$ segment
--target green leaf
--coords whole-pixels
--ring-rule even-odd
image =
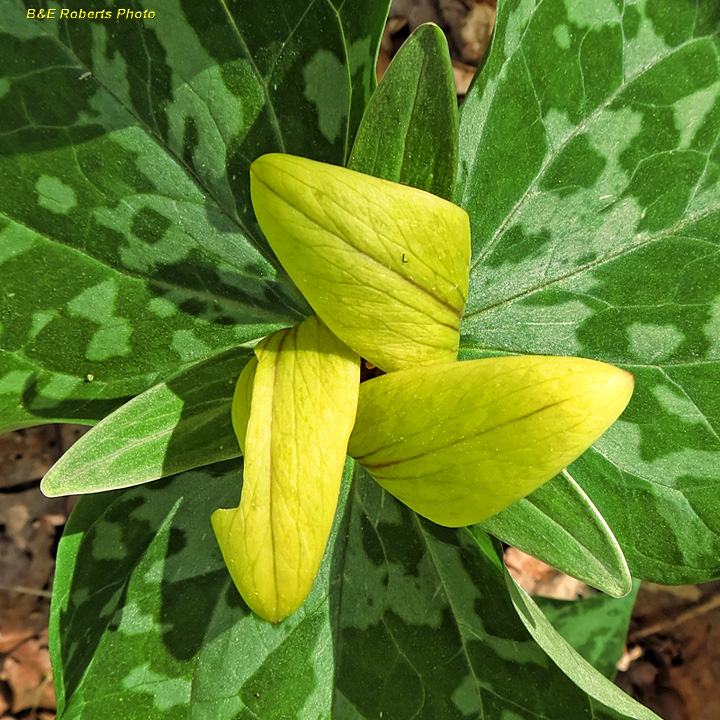
[[[616,715],[583,694],[536,645],[512,609],[500,558],[484,534],[486,550],[479,552],[476,542],[467,531],[442,528],[415,515],[372,483],[365,472],[359,469],[350,502],[342,590],[333,719],[410,718],[433,720],[531,718],[590,718],[644,717],[656,719],[653,715]]]
[[[310,312],[281,269],[255,224],[249,200],[249,164],[262,152],[285,150],[343,164],[374,84],[374,60],[389,1],[363,0],[337,9],[329,3],[271,1],[238,5],[163,2],[152,20],[28,20],[24,6],[5,1],[0,12],[0,55],[4,58],[0,97],[0,281],[4,297],[0,314],[0,427],[15,427],[53,420],[97,421],[130,397],[195,362],[299,321]],[[102,5],[114,18],[121,2]],[[87,8],[71,2],[68,9]]]
[[[51,645],[61,720],[107,717],[119,720],[201,717],[214,719],[294,717],[342,720],[383,717],[446,720],[481,716],[488,720],[521,717],[614,720],[631,717],[656,719],[650,712],[627,714],[606,711],[571,682],[535,643],[513,611],[497,555],[483,553],[465,530],[446,530],[421,519],[381,490],[360,468],[350,485],[351,462],[347,465],[338,517],[314,588],[302,609],[276,626],[256,618],[240,599],[225,568],[209,527],[212,508],[238,502],[240,471],[233,460],[149,485],[80,498],[60,545],[51,623]]]
[[[680,6],[673,0],[643,0],[623,8],[612,0],[550,0],[523,2],[509,0],[500,6],[489,59],[462,107],[460,123],[460,167],[455,200],[471,214],[474,260],[460,347],[487,352],[586,356],[618,365],[635,373],[637,391],[622,419],[571,472],[607,520],[636,576],[669,583],[692,583],[716,577],[720,571],[720,475],[720,404],[717,389],[720,373],[720,276],[716,271],[720,214],[720,74],[716,2],[708,0]]]
[[[457,137],[458,113],[452,69],[446,38],[435,24],[425,24],[418,27],[403,44],[384,74],[381,82],[370,100],[358,131],[348,165],[353,170],[425,190],[449,200],[453,197],[458,152]]]
[[[480,554],[463,531],[442,530],[423,521],[386,494],[359,469],[351,490],[348,465],[340,512],[316,585],[303,609],[276,627],[253,617],[234,590],[210,531],[209,515],[217,506],[238,503],[241,461],[232,461],[156,483],[80,499],[61,544],[52,613],[51,639],[60,718],[228,718],[376,718],[384,708],[388,717],[430,719],[535,717],[609,720],[628,716],[604,709],[581,691],[552,664],[512,613],[496,553]],[[76,167],[63,151],[78,152],[84,173],[98,188],[100,209],[120,212],[147,197],[164,196],[159,188],[143,185],[152,167],[165,167],[132,136],[130,160],[104,166],[105,151],[94,143],[128,141],[123,131],[136,130],[172,148],[171,164],[178,165],[204,197],[196,240],[209,243],[219,257],[254,252],[260,257],[247,278],[233,266],[219,278],[205,272],[217,262],[202,253],[136,277],[111,264],[119,246],[153,259],[152,236],[119,231],[110,246],[99,220],[87,212],[93,236],[80,221],[56,243],[31,224],[44,216],[37,207],[22,220],[66,254],[45,264],[45,275],[27,279],[34,292],[76,252],[84,259],[95,241],[105,256],[89,259],[131,281],[151,299],[168,299],[150,276],[170,277],[186,329],[208,328],[200,349],[182,334],[174,347],[194,350],[188,365],[300,319],[308,312],[275,264],[253,222],[248,202],[246,166],[261,152],[280,149],[343,165],[372,82],[371,58],[378,43],[387,2],[309,3],[181,4],[167,0],[164,27],[126,22],[99,25],[91,34],[83,23],[28,23],[14,4],[0,19],[20,40],[1,56],[24,63],[11,80],[30,101],[31,122],[19,132],[5,124],[23,112],[13,91],[0,98],[0,134],[0,154],[19,139],[39,149],[22,153],[31,177],[41,159],[53,168]],[[107,379],[86,364],[79,368],[65,358],[72,336],[79,359],[89,342],[76,317],[67,315],[67,333],[55,335],[60,370],[39,377],[44,394],[24,416],[15,396],[7,403],[12,422],[32,420],[34,408],[47,408],[45,417],[69,417],[67,394],[42,384],[67,376],[87,383],[108,382],[103,407],[87,405],[92,389],[71,412],[90,420],[101,418],[121,401],[181,370],[164,333],[173,318],[151,325],[141,344],[124,361],[138,360],[131,387],[119,361],[109,358]],[[53,51],[71,48],[82,64],[32,86]],[[51,343],[32,356],[13,347],[13,363],[34,362],[44,374]],[[44,183],[44,201],[56,210],[70,197],[61,185]],[[209,310],[188,303],[197,287],[209,286]],[[283,314],[241,326],[261,306]],[[248,295],[253,303],[225,316],[229,299]],[[183,188],[174,172],[168,174],[171,198]],[[236,98],[249,99],[239,114],[226,89]],[[239,292],[220,294],[235,281]],[[126,108],[137,124],[126,126]],[[94,76],[80,81],[91,64]]]
[[[630,593],[619,599],[609,597],[601,593],[587,598],[571,601],[540,597],[535,598],[536,603],[560,635],[586,660],[611,681],[615,676],[618,663],[623,653],[627,636],[628,628],[640,582],[636,580]]]
[[[333,662],[327,594],[332,558],[326,555],[313,591],[302,608],[283,624],[273,626],[254,615],[239,597],[216,544],[209,518],[218,505],[236,505],[242,481],[241,461],[233,461],[185,473],[169,481],[81,498],[71,517],[60,545],[50,629],[59,718],[76,720],[105,717],[121,720],[161,719],[196,716],[224,720],[247,717],[295,717],[300,707],[312,718],[329,718],[331,695],[327,671]],[[290,666],[294,671],[280,684],[275,678]]]
[[[88,493],[128,487],[151,481],[201,466],[238,457],[240,450],[231,423],[231,400],[238,376],[253,355],[252,350],[239,347],[197,364],[167,381],[154,386],[139,395],[105,418],[70,448],[50,470],[42,481],[41,490],[48,496]]]
[[[506,571],[507,585],[513,602],[520,618],[531,635],[566,674],[595,701],[625,716],[639,720],[659,720],[658,716],[624,693],[578,654],[556,631],[537,605],[513,579]]]
[[[607,523],[589,498],[568,471],[564,470],[549,482],[481,524],[484,530],[559,569],[615,597],[624,596],[631,591],[632,581],[626,560],[618,543]]]

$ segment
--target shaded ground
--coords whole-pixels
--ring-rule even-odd
[[[618,677],[617,682],[627,692],[668,720],[717,720],[720,715],[720,597],[720,581],[694,586],[668,587],[644,584],[633,613],[628,640],[631,663],[627,671]]]
[[[417,26],[425,22],[434,22],[444,31],[449,45],[457,94],[460,100],[466,94],[479,62],[487,49],[495,20],[497,0],[393,0],[378,62],[379,78],[402,43]]]
[[[21,718],[49,720],[54,717],[55,702],[48,651],[47,631],[49,607],[57,544],[72,504],[68,498],[47,499],[39,492],[39,482],[46,471],[85,429],[79,426],[59,426],[47,425],[0,436],[0,719]]]

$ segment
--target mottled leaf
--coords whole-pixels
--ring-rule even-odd
[[[622,598],[613,598],[601,593],[583,599],[572,601],[541,597],[534,598],[536,603],[557,631],[579,654],[604,675],[612,680],[616,676],[618,663],[622,656],[626,643],[628,628],[640,582],[636,580],[633,584],[632,591]]]
[[[170,376],[187,365],[301,320],[309,312],[276,264],[255,224],[248,204],[247,167],[262,152],[283,151],[344,165],[373,78],[371,64],[387,2],[336,3],[261,3],[165,3],[164,23],[28,23],[14,4],[3,3],[0,21],[14,39],[1,50],[13,88],[0,84],[0,154],[19,139],[34,147],[22,153],[29,180],[9,161],[0,160],[1,177],[17,178],[38,206],[20,218],[33,237],[62,253],[43,260],[46,274],[21,286],[32,314],[46,310],[38,295],[55,297],[47,276],[70,266],[69,297],[56,301],[66,332],[41,315],[32,318],[39,342],[29,345],[21,332],[0,359],[13,374],[2,388],[30,387],[20,400],[12,394],[0,398],[10,423],[30,424],[37,416],[100,419],[125,399]],[[81,499],[60,547],[51,632],[60,718],[205,718],[213,720],[288,717],[334,719],[384,717],[436,720],[526,718],[597,720],[653,716],[609,710],[580,690],[557,669],[511,612],[497,554],[480,552],[464,531],[439,530],[400,505],[358,469],[347,510],[344,501],[313,591],[301,610],[276,627],[252,615],[232,586],[212,536],[209,517],[214,508],[238,503],[241,459],[156,483]],[[67,310],[76,285],[92,267],[111,274],[89,282],[90,288],[121,275],[127,304],[136,296],[148,330],[131,354],[83,364],[95,327]],[[168,217],[167,207],[154,202],[166,195],[179,207],[187,191],[198,223],[182,225],[186,211],[171,214],[174,226],[164,234],[142,230],[163,222],[144,212],[132,230],[133,214],[146,207]],[[46,213],[69,206],[66,188],[91,193],[76,176],[82,172],[97,193],[90,197],[99,210],[67,223]],[[127,305],[119,303],[120,312],[100,316],[101,326],[111,335]],[[190,255],[174,233],[189,234],[200,250]],[[21,304],[2,317],[3,332],[22,315]],[[56,52],[64,53],[51,82],[44,75]],[[512,165],[491,182],[500,185],[522,168]],[[40,163],[52,171],[35,191]],[[143,269],[129,272],[119,248]],[[143,302],[159,313],[160,321],[148,322]],[[59,365],[45,369],[53,342]],[[517,41],[526,28],[517,21],[512,30]],[[227,261],[219,277],[208,271]],[[89,255],[97,235],[99,256]],[[512,131],[515,115],[503,118]],[[62,67],[72,48],[70,70]],[[494,55],[504,61],[500,41]]]
[[[484,530],[561,570],[615,597],[622,597],[631,591],[632,581],[626,561],[619,545],[607,523],[592,502],[568,472],[564,471],[529,495],[482,523]]]
[[[227,720],[264,717],[296,717],[329,718],[331,694],[328,671],[333,667],[328,596],[332,558],[326,556],[313,591],[303,607],[284,623],[274,626],[257,617],[242,601],[226,569],[211,528],[210,515],[218,505],[237,505],[242,481],[241,461],[230,462],[189,472],[168,481],[81,498],[66,529],[59,551],[51,624],[53,664],[60,718],[78,720],[105,717],[115,720],[134,720],[199,717]]]
[[[363,0],[336,9],[332,4],[301,1],[191,3],[169,0],[154,8],[152,20],[116,19],[121,2],[103,3],[112,19],[29,19],[22,4],[4,1],[0,15],[0,179],[0,266],[2,345],[0,356],[0,426],[17,427],[61,418],[95,422],[127,399],[188,365],[303,319],[309,308],[285,276],[255,224],[249,200],[249,163],[262,152],[285,150],[343,164],[374,83],[374,59],[389,1]],[[74,0],[62,5],[70,11],[88,10],[87,4]]]
[[[452,201],[457,165],[457,128],[458,122],[457,103],[452,70],[446,39],[441,30],[433,24],[424,24],[417,28],[403,44],[385,72],[367,107],[357,134],[348,166],[354,170],[428,191]]]
[[[720,574],[720,471],[720,403],[717,388],[720,377],[720,274],[716,272],[720,221],[720,41],[717,34],[720,14],[716,1],[641,0],[630,5],[608,0],[532,0],[501,3],[490,56],[462,108],[460,123],[460,168],[455,200],[471,214],[473,254],[469,299],[462,327],[462,347],[485,351],[586,356],[625,367],[635,374],[637,391],[621,421],[570,471],[605,517],[624,550],[633,575],[670,583],[698,582]]]
[[[512,609],[500,557],[485,533],[475,531],[485,550],[478,553],[478,544],[467,531],[446,529],[422,519],[386,494],[360,468],[346,512],[347,545],[342,569],[343,583],[330,598],[340,601],[340,633],[337,637],[334,720],[374,720],[378,717],[426,720],[537,718],[548,720],[657,718],[615,688],[621,700],[612,703],[612,711],[580,691],[536,644]],[[632,714],[622,712],[622,701],[634,710]],[[604,679],[590,668],[593,679]]]
[[[127,487],[151,481],[197,467],[237,457],[240,451],[231,423],[230,412],[232,394],[239,374],[252,356],[252,350],[242,348],[229,351],[192,367],[169,380],[145,391],[102,420],[67,451],[42,480],[41,489],[48,496],[87,493]]]
[[[627,700],[633,714],[607,710],[575,686],[536,644],[513,611],[499,560],[491,545],[486,555],[465,530],[447,530],[424,521],[385,493],[360,469],[351,488],[348,464],[338,518],[313,591],[301,609],[280,625],[270,625],[249,611],[232,585],[210,530],[210,514],[215,505],[236,504],[242,478],[235,460],[153,484],[81,498],[61,542],[51,624],[51,640],[61,719],[66,720],[105,717],[121,720],[196,718],[224,720],[291,717],[340,720],[389,718],[427,720],[532,718],[574,720],[656,717]]]

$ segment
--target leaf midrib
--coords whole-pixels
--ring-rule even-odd
[[[279,120],[273,103],[269,93],[269,89],[265,80],[260,73],[253,56],[244,37],[240,31],[235,20],[226,4],[225,0],[218,0],[221,7],[227,18],[228,22],[248,61],[255,77],[263,92],[270,117],[270,123],[282,152],[285,153],[285,143],[280,129]]]
[[[673,235],[684,227],[703,220],[717,213],[720,209],[720,204],[717,206],[692,216],[685,216],[674,226],[656,234],[649,236],[637,243],[623,248],[596,261],[581,266],[568,273],[556,277],[549,281],[504,298],[493,303],[465,313],[463,319],[473,317],[526,297],[564,281],[582,274],[643,248],[653,243],[661,241]]]
[[[628,79],[623,72],[623,80],[618,88],[576,125],[561,142],[550,149],[535,177],[503,221],[491,239],[471,265],[471,281],[477,268],[488,255],[502,237],[505,230],[525,205],[527,200],[534,192],[547,169],[570,141],[586,130],[589,123],[609,106],[619,95],[651,69],[691,44],[712,40],[714,36],[702,35],[690,39],[656,57],[652,65],[646,66]],[[463,317],[470,317],[529,295],[617,258],[638,248],[674,233],[686,225],[703,219],[719,210],[719,206],[705,212],[683,219],[673,227],[593,263],[589,263],[573,271],[542,284],[467,313]],[[472,183],[469,176],[464,183],[461,204],[465,209],[469,203],[468,197]],[[474,153],[475,159],[480,155],[486,140],[487,120]],[[708,169],[710,152],[704,154],[708,160],[698,182],[698,188]],[[527,68],[527,61],[521,43],[516,51],[520,54]],[[536,98],[538,93],[528,72],[527,74]],[[530,21],[522,34],[527,33],[532,22]],[[504,68],[513,55],[504,60]],[[691,203],[696,193],[688,201],[686,208]],[[720,136],[714,141],[717,147]]]
[[[532,717],[541,720],[554,720],[546,715],[537,713],[527,707],[516,702],[509,696],[500,693],[491,688],[482,686],[476,673],[467,648],[465,637],[461,629],[461,623],[448,591],[448,587],[432,548],[432,544],[428,542],[426,533],[420,522],[419,516],[413,512],[413,518],[418,527],[419,534],[423,538],[429,557],[433,564],[436,573],[442,587],[460,639],[462,651],[465,656],[468,668],[473,678],[478,699],[479,711],[479,719],[484,720],[490,720],[483,709],[482,692],[492,695],[526,714],[522,717]],[[473,543],[477,542],[472,538]]]

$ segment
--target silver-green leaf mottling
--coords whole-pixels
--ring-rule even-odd
[[[612,710],[578,688],[536,643],[515,614],[497,554],[486,541],[483,552],[467,531],[444,529],[423,520],[387,494],[360,468],[346,467],[338,514],[315,586],[303,607],[284,622],[273,626],[254,615],[241,600],[228,575],[210,529],[209,514],[215,503],[237,504],[242,475],[233,461],[147,485],[81,498],[61,544],[51,627],[60,719],[85,720],[103,715],[118,720],[194,718],[302,718],[344,720],[385,717],[436,720],[527,718],[577,720],[658,719],[632,702],[592,669],[584,668],[586,683]],[[582,660],[567,648],[564,658]]]
[[[152,6],[153,20],[115,19],[120,3],[101,4],[113,19],[28,19],[24,5],[6,0],[0,6],[0,208],[0,427],[10,429],[59,419],[94,423],[131,396],[195,362],[303,319],[310,311],[277,263],[255,223],[249,201],[248,166],[261,152],[286,151],[343,164],[376,78],[368,60],[376,49],[389,2],[364,2],[336,9],[330,2],[194,3],[166,0]],[[302,81],[311,59],[304,54],[317,27],[323,27],[323,52],[331,54],[337,69],[332,87],[309,77]],[[63,5],[72,10],[93,8],[73,2]],[[342,106],[329,109],[340,95]]]
[[[720,474],[720,404],[716,390],[720,375],[720,274],[716,272],[720,221],[720,44],[716,1],[622,0],[508,0],[501,5],[489,60],[461,109],[459,174],[455,200],[471,215],[473,254],[469,297],[461,332],[461,353],[529,353],[588,356],[631,370],[638,388],[621,421],[569,470],[607,520],[623,549],[633,575],[666,583],[691,583],[716,577],[720,569],[720,526],[717,521]]]
[[[192,364],[300,321],[309,311],[269,251],[249,209],[248,166],[263,152],[284,152],[344,166],[375,78],[373,62],[388,2],[159,0],[157,23],[29,22],[17,0],[0,0],[0,225],[0,413],[3,425],[20,426],[63,417],[94,423],[134,395]],[[702,581],[720,573],[718,510],[720,291],[715,268],[720,231],[717,140],[720,133],[717,3],[713,0],[502,0],[490,55],[462,110],[455,200],[471,215],[475,256],[461,345],[462,357],[526,353],[584,356],[619,364],[636,375],[636,396],[619,424],[569,470],[607,521],[610,534],[568,533],[578,553],[619,542],[634,573],[668,582]],[[147,485],[80,500],[61,542],[50,638],[61,720],[96,717],[223,720],[280,717],[351,719],[506,720],[608,720],[653,716],[611,692],[548,630],[532,606],[515,598],[517,611],[543,632],[535,639],[520,625],[490,539],[482,533],[482,552],[465,531],[439,530],[391,499],[364,473],[346,468],[341,509],[317,582],[304,608],[277,628],[257,620],[241,602],[215,549],[208,517],[213,509],[239,501],[240,459]],[[382,167],[411,183],[449,193],[447,165],[456,145],[442,133],[454,116],[445,93],[399,93],[393,117],[414,119],[407,99],[421,107],[431,139],[411,139],[416,120]],[[412,50],[421,61],[438,57],[434,30]],[[563,512],[547,505],[535,518],[537,536]],[[425,88],[428,78],[416,65],[403,70]],[[368,144],[356,160],[377,173]],[[364,137],[383,128],[381,112]],[[550,654],[583,688],[559,671]],[[623,568],[621,554],[608,567]]]

